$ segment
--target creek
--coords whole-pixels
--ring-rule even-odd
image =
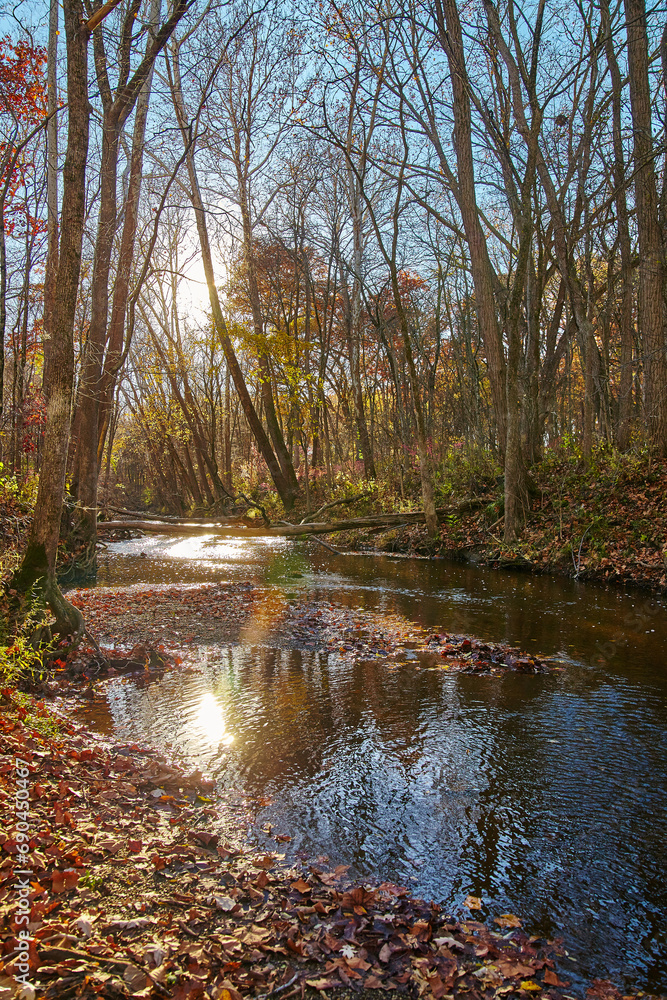
[[[88,722],[117,741],[140,740],[216,778],[221,799],[235,800],[246,813],[251,841],[305,863],[350,864],[353,879],[392,880],[462,916],[467,895],[482,898],[481,918],[517,913],[531,932],[562,939],[569,955],[561,968],[577,993],[591,977],[609,978],[622,988],[658,992],[667,988],[667,763],[667,609],[662,601],[565,580],[501,572],[456,563],[333,555],[308,543],[256,539],[239,542],[208,537],[146,538],[110,545],[100,560],[99,587],[250,580],[289,599],[304,598],[395,616],[452,633],[466,633],[562,659],[564,668],[546,675],[477,676],[415,669],[414,664],[358,663],[310,648],[292,648],[275,633],[252,645],[194,647],[187,658],[193,671],[175,670],[148,684],[122,677],[106,683],[106,701],[88,711]],[[292,837],[277,844],[275,834]]]

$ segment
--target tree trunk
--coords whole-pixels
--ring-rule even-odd
[[[611,91],[613,139],[613,178],[621,259],[621,293],[622,299],[620,321],[620,370],[616,443],[620,451],[627,451],[630,441],[632,408],[633,358],[633,286],[632,259],[628,212],[625,190],[625,167],[622,134],[622,115],[621,108],[622,80],[614,47],[608,0],[601,0],[600,7],[605,38],[605,50],[612,83]]]
[[[116,382],[123,356],[123,344],[130,278],[132,270],[143,170],[143,160],[145,133],[152,85],[153,70],[152,67],[137,100],[133,132],[128,188],[125,200],[123,226],[109,325],[108,342],[101,379],[98,424],[98,462],[101,461],[112,405]],[[159,23],[161,0],[153,0],[150,13],[150,22],[154,27]]]
[[[85,215],[85,181],[90,109],[87,86],[87,41],[81,27],[85,19],[80,0],[66,0],[64,7],[67,53],[68,139],[63,178],[63,200],[59,257],[47,393],[47,419],[44,444],[44,453],[32,528],[23,561],[14,581],[14,588],[24,592],[37,582],[54,614],[60,630],[83,632],[81,614],[64,600],[55,583],[55,567],[63,500],[74,369],[74,346],[73,337]]]
[[[215,330],[224,352],[227,364],[249,426],[286,510],[292,509],[294,502],[293,492],[284,476],[259,418],[248,389],[231,341],[220,303],[216,283],[204,206],[200,190],[193,150],[188,148],[186,162],[190,184],[190,197],[194,212]],[[189,144],[188,128],[181,90],[177,51],[174,46],[172,96],[185,147]]]
[[[102,152],[100,174],[100,205],[91,284],[91,317],[80,377],[80,418],[75,471],[77,505],[75,515],[74,533],[77,540],[86,545],[93,577],[96,570],[94,554],[96,541],[98,461],[98,422],[102,368],[107,332],[107,325],[111,256],[117,221],[116,189],[117,181],[117,165],[120,131],[116,118],[105,114],[103,123]]]
[[[505,365],[502,338],[493,288],[493,271],[477,208],[472,140],[471,112],[461,26],[455,0],[435,0],[440,38],[448,60],[453,93],[454,141],[458,172],[458,186],[455,193],[460,210],[469,250],[479,328],[486,353],[494,414],[497,426],[499,447],[502,454],[505,449],[507,407]]]
[[[43,386],[47,386],[50,350],[53,328],[53,315],[56,291],[55,282],[58,263],[58,123],[57,46],[58,42],[59,6],[57,0],[50,0],[49,35],[47,55],[47,110],[49,117],[47,128],[47,254],[44,284],[44,314],[43,318],[44,336],[44,359]]]
[[[81,408],[75,477],[77,488],[76,537],[85,544],[89,553],[88,562],[94,575],[97,511],[97,487],[99,468],[98,447],[100,398],[103,390],[102,373],[107,334],[111,257],[117,224],[117,167],[120,141],[125,124],[151,74],[154,62],[186,10],[185,0],[180,0],[171,9],[169,18],[157,32],[149,34],[145,54],[138,68],[128,82],[134,14],[131,9],[126,12],[124,26],[118,47],[119,76],[116,91],[112,92],[108,77],[108,64],[101,25],[97,28],[94,39],[96,74],[103,106],[101,163],[100,172],[100,203],[92,277],[90,326],[82,367],[80,401]]]
[[[624,0],[627,35],[629,82],[633,129],[636,218],[639,243],[639,268],[638,311],[644,370],[644,413],[650,445],[658,456],[667,456],[667,387],[665,353],[665,305],[663,297],[664,265],[664,250],[660,228],[652,131],[651,96],[648,69],[648,47],[645,0]]]
[[[347,327],[350,370],[355,418],[366,479],[372,479],[376,477],[371,440],[368,432],[361,379],[361,302],[363,242],[361,198],[357,189],[358,185],[357,178],[348,170],[353,232],[354,252],[352,289],[348,307],[349,313]],[[347,291],[347,280],[343,286]]]
[[[288,509],[292,507],[299,490],[295,469],[287,449],[275,408],[269,359],[261,350],[258,355],[260,373],[260,389],[265,419],[275,455],[278,459],[283,477],[291,493]],[[243,232],[244,254],[249,295],[255,335],[258,345],[263,342],[264,328],[254,255],[252,225],[246,178],[242,175],[243,165],[238,164],[238,180]]]

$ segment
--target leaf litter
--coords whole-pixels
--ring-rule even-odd
[[[278,588],[260,587],[246,582],[225,584],[83,590],[67,595],[82,612],[90,629],[103,644],[122,638],[123,647],[163,652],[166,647],[181,654],[194,644],[227,643],[266,644],[276,648],[306,648],[344,659],[371,660],[395,664],[411,664],[417,669],[444,669],[457,672],[497,674],[509,671],[532,674],[561,669],[558,662],[526,653],[505,644],[485,642],[475,638],[421,627],[398,615],[355,609],[341,604],[287,596]],[[77,661],[83,674],[83,660],[70,661],[70,672]]]

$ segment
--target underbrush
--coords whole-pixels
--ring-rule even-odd
[[[46,626],[48,617],[39,600],[27,596],[19,620],[5,612],[0,625],[0,688],[14,688],[23,683],[30,685],[42,680],[45,672],[44,659],[44,652],[39,640],[41,630]]]
[[[0,586],[7,581],[20,564],[20,558],[26,543],[37,494],[37,477],[30,477],[25,480],[19,480],[15,475],[9,475],[0,462]]]
[[[654,459],[645,450],[622,454],[605,445],[599,445],[587,461],[573,441],[563,441],[547,451],[542,462],[530,469],[531,493],[524,511],[524,523],[517,541],[510,547],[503,542],[503,489],[501,476],[492,484],[490,466],[486,481],[491,501],[476,512],[462,515],[442,524],[442,551],[454,555],[475,551],[483,562],[516,565],[583,578],[638,584],[665,591],[667,584],[667,461]],[[475,484],[480,481],[477,466],[460,459],[448,471],[449,481],[464,484],[467,476]],[[475,498],[475,485],[464,494],[469,499]]]
[[[445,506],[455,500],[485,496],[502,490],[503,471],[496,457],[487,449],[454,444],[450,446],[435,473],[436,499]]]
[[[587,461],[574,441],[562,440],[546,451],[544,459],[529,470],[530,491],[524,509],[524,520],[518,539],[509,547],[503,540],[504,485],[501,467],[489,451],[451,447],[436,472],[436,502],[442,509],[440,539],[433,544],[422,526],[398,527],[350,534],[340,539],[351,549],[379,549],[389,552],[445,555],[503,567],[513,567],[607,582],[634,584],[667,593],[667,463],[639,449],[623,454],[601,443]],[[412,507],[421,507],[421,497],[415,492]],[[389,501],[383,510],[400,509]]]

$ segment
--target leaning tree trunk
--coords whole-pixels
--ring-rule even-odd
[[[173,75],[170,80],[173,101],[186,152],[186,163],[190,185],[189,195],[194,212],[215,331],[223,350],[230,373],[248,424],[285,508],[290,510],[294,503],[293,491],[284,476],[269,439],[262,425],[249,392],[231,340],[222,310],[215,280],[213,261],[203,200],[201,194],[195,160],[190,138],[182,91],[178,58],[178,50],[175,45],[172,49],[173,63]]]
[[[260,370],[260,389],[265,419],[275,455],[280,465],[283,476],[291,493],[291,499],[285,508],[290,510],[299,491],[298,483],[293,463],[285,443],[275,407],[269,358],[262,351],[258,358]],[[252,224],[247,186],[247,179],[240,165],[237,167],[243,235],[243,246],[254,331],[259,345],[263,342],[264,328],[254,255]]]

